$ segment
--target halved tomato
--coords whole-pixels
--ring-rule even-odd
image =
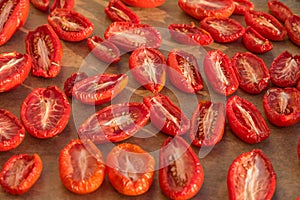
[[[178,50],[171,50],[168,56],[167,62],[168,66],[168,74],[169,78],[173,85],[174,85],[182,91],[189,93],[195,93],[203,89],[203,81],[201,76],[199,67],[196,59],[195,56],[184,51]]]
[[[100,187],[104,180],[105,176],[105,166],[101,152],[90,140],[86,140],[82,141],[79,139],[74,139],[61,150],[59,157],[59,170],[60,178],[64,186],[69,190],[77,194],[87,194],[92,192],[96,190]]]
[[[155,164],[155,160],[152,155],[151,155],[139,146],[134,144],[127,143],[123,143],[116,146],[111,150],[107,156],[107,160],[106,161],[108,178],[113,187],[120,193],[124,195],[131,196],[135,196],[143,194],[148,191],[152,184],[154,179]]]
[[[292,16],[293,14],[289,7],[284,4],[283,2],[276,0],[269,0],[268,3],[269,10],[271,13],[273,15],[279,20],[284,23],[288,17]]]
[[[230,166],[227,177],[227,184],[229,196],[229,200],[244,199],[272,199],[276,189],[276,175],[271,162],[267,156],[263,154],[262,150],[258,149],[254,149],[254,150],[240,154],[233,162]]]
[[[138,0],[121,0],[125,3],[131,6],[143,8],[151,8],[160,6],[165,3],[166,0],[142,0],[144,1]]]
[[[24,82],[30,72],[32,61],[31,57],[27,54],[21,54],[17,52],[13,52],[5,53],[1,53],[0,56],[0,93],[9,91],[15,88]]]
[[[300,46],[300,16],[296,15],[292,15],[291,17],[287,18],[287,20],[285,22],[285,26],[290,40],[295,44],[299,46]]]
[[[126,6],[119,0],[110,0],[109,4],[105,7],[104,11],[107,16],[113,21],[122,21],[136,23],[140,23],[140,20],[138,16],[130,9]]]
[[[49,8],[50,0],[30,0],[31,4],[36,8],[39,10],[43,11],[44,12],[48,12]]]
[[[50,9],[51,12],[57,8],[67,9],[72,10],[74,8],[75,4],[75,0],[54,0],[54,1]]]
[[[232,59],[232,65],[236,75],[239,82],[239,87],[245,91],[251,94],[258,94],[260,93],[267,88],[268,84],[270,80],[270,76],[269,71],[265,64],[263,60],[257,56],[249,52],[245,52],[241,53],[235,53]]]
[[[88,75],[84,72],[74,72],[76,73],[71,74],[71,76],[67,78],[64,84],[64,91],[67,97],[72,97],[73,89],[74,86],[76,82],[78,82],[88,77]]]
[[[73,97],[77,99],[79,101],[85,104],[95,105],[99,105],[107,102],[111,100],[117,96],[126,86],[128,82],[128,76],[125,74],[99,74],[94,76],[86,78],[80,81],[75,83],[73,87],[73,94],[72,92]]]
[[[291,88],[287,87],[288,88],[270,88],[265,94],[263,98],[263,107],[266,115],[269,121],[273,124],[281,127],[294,125],[300,121],[300,91],[295,88]]]
[[[226,106],[226,114],[230,127],[234,134],[240,138],[243,141],[247,143],[252,144],[258,143],[268,138],[270,134],[270,130],[262,115],[255,105],[249,101],[241,97],[237,96],[233,96],[228,99]]]
[[[149,118],[149,109],[142,103],[131,102],[129,103],[113,104],[102,109],[97,112],[84,121],[78,129],[78,134],[80,138],[85,139],[85,138],[90,139],[97,144],[111,142],[119,142],[124,140],[132,136],[141,129],[148,122]]]
[[[12,194],[23,194],[30,190],[39,178],[42,172],[42,160],[38,154],[29,155],[31,154],[17,154],[19,155],[14,155],[9,158],[4,165],[0,173],[0,183],[4,190]]]
[[[300,54],[298,55],[293,55],[287,51],[284,51],[274,59],[269,69],[272,83],[280,87],[287,87],[296,86],[297,82],[300,81]]]
[[[148,90],[149,90],[154,93],[159,93],[163,88],[165,84],[166,80],[166,60],[163,54],[159,51],[153,48],[151,48],[142,47],[134,50],[130,56],[129,61],[129,66],[130,70],[133,75],[134,78],[143,86]]]
[[[219,50],[212,50],[208,51],[204,58],[203,69],[204,67],[204,72],[210,85],[211,85],[214,91],[218,93],[223,95],[228,96],[232,94],[238,89],[239,85],[239,83],[232,66],[231,60],[228,55]]]
[[[200,190],[202,186],[204,179],[204,174],[202,166],[200,160],[191,147],[184,139],[179,136],[173,138],[169,137],[164,141],[160,150],[159,159],[159,184],[162,191],[165,195],[171,199],[189,199],[195,196]]]
[[[46,88],[37,88],[32,91],[25,99],[22,104],[20,114],[22,123],[27,131],[33,136],[37,138],[44,139],[53,137],[61,133],[64,129],[68,123],[70,115],[70,105],[66,96],[57,86],[49,86]]]
[[[254,5],[252,1],[248,0],[233,0],[235,5],[235,9],[233,13],[233,14],[244,15],[247,11],[252,10],[254,9]]]

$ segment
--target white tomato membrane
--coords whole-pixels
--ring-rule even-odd
[[[276,34],[280,34],[280,30],[275,26],[274,25],[271,21],[271,20],[268,19],[263,16],[259,16],[253,15],[254,20],[260,25],[261,25],[273,30],[274,31],[278,33]]]
[[[16,71],[15,69],[19,70],[18,69],[18,67],[19,63],[23,62],[24,58],[24,57],[20,58],[13,58],[11,59],[7,62],[0,65],[0,71],[1,77],[0,75],[0,80],[2,79],[6,79],[11,73],[12,72]]]
[[[38,61],[38,65],[44,69],[44,70],[48,71],[48,70],[51,65],[51,59],[50,61],[49,56],[51,56],[51,54],[48,49],[47,45],[43,39],[39,38],[37,42],[37,51],[39,56]]]
[[[4,141],[9,140],[16,136],[16,132],[17,134],[20,128],[21,127],[19,127],[11,120],[12,119],[1,113],[0,114],[0,141]]]
[[[114,11],[115,11],[117,15],[123,19],[125,21],[131,21],[131,20],[128,15],[121,10],[117,8],[112,6],[112,7],[109,8]]]
[[[158,73],[156,69],[155,62],[156,60],[150,57],[146,49],[144,49],[143,54],[143,61],[142,66],[145,72],[145,74],[148,78],[149,76],[149,81],[155,83],[153,84],[158,84],[158,82],[157,77],[156,77]]]
[[[197,83],[195,81],[194,71],[192,69],[194,66],[186,60],[183,58],[185,61],[180,66],[180,68],[184,77],[185,77],[188,84],[191,85],[197,85]]]
[[[257,84],[260,82],[264,75],[264,73],[258,63],[249,63],[249,61],[244,57],[243,57],[238,60],[238,69],[241,76],[245,78],[242,79],[245,80],[244,84],[253,84],[251,83]]]
[[[224,85],[222,85],[223,88],[221,89],[225,89],[225,87],[230,85],[230,82],[227,77],[222,68],[222,62],[221,57],[220,59],[217,52],[212,54],[211,55],[211,59],[212,65],[213,67],[217,77]]]
[[[92,44],[96,46],[94,47],[97,48],[97,49],[107,53],[114,58],[118,57],[117,56],[112,49],[100,43],[93,40],[91,40]]]
[[[222,8],[226,6],[226,4],[220,1],[212,0],[211,1],[207,0],[184,0],[183,2],[190,4],[196,4],[198,5],[207,7],[209,9],[213,10]]]
[[[216,21],[212,20],[211,20],[209,21],[208,22],[209,26],[219,31],[221,35],[223,35],[227,36],[228,35],[232,35],[234,33],[239,32],[239,28],[235,26],[225,22],[221,20]]]
[[[253,35],[254,34],[248,33],[244,33],[246,34],[252,39],[256,42],[255,43],[259,44],[260,45],[264,45],[265,41],[258,38]]]
[[[80,24],[77,23],[72,21],[66,17],[64,16],[57,16],[55,15],[50,18],[54,21],[56,21],[56,23],[60,24],[61,28],[66,31],[77,32],[81,31],[85,29],[85,27]]]
[[[215,125],[215,118],[218,113],[217,111],[213,109],[213,104],[211,104],[205,113],[205,114],[202,121],[203,123],[203,133],[205,137],[205,138],[209,138],[210,136],[210,134],[208,133],[212,132],[213,129]]]
[[[12,0],[9,0],[3,4],[0,10],[1,14],[0,12],[0,31],[2,31],[13,10],[14,6],[14,4]]]
[[[274,73],[276,73],[277,80],[278,79],[290,79],[291,77],[296,78],[297,73],[299,73],[300,69],[300,64],[299,66],[297,62],[293,57],[290,57],[286,58],[280,59],[274,68]]]

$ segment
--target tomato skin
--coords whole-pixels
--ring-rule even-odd
[[[296,88],[300,91],[300,79],[297,84]]]
[[[285,22],[285,26],[290,40],[295,44],[299,46],[300,46],[300,34],[298,30],[299,30],[300,24],[300,16],[296,15],[291,15]]]
[[[0,184],[3,188],[6,191],[12,194],[16,194],[18,195],[23,194],[30,190],[39,178],[42,172],[43,165],[40,156],[37,154],[30,155],[28,154],[17,154],[19,155],[15,155],[11,156],[9,160],[7,160],[3,167],[1,172],[0,173]],[[11,181],[7,180],[12,178],[19,179],[17,185],[11,185]],[[18,174],[19,176],[16,175],[16,173],[24,173],[22,174]],[[26,172],[24,169],[22,169],[26,167],[27,168]],[[21,171],[16,171],[19,170]]]
[[[75,83],[80,81],[86,78],[88,78],[88,75],[84,72],[74,72],[71,76],[67,78],[64,84],[64,91],[67,97],[72,97],[73,89]]]
[[[263,101],[263,107],[266,115],[269,121],[273,124],[280,127],[292,126],[300,121],[300,91],[295,88],[289,87],[285,88],[271,88],[264,94]]]
[[[254,9],[254,5],[252,1],[248,0],[233,0],[235,5],[235,9],[233,13],[233,14],[244,15],[247,11],[252,10]]]
[[[30,0],[31,4],[36,8],[41,11],[46,12],[48,12],[49,8],[50,1],[48,0]]]
[[[267,88],[268,85],[270,80],[270,76],[269,71],[265,64],[263,60],[257,56],[249,52],[245,52],[241,53],[237,52],[239,53],[235,53],[232,59],[232,65],[236,75],[239,82],[239,87],[245,91],[251,94],[258,94],[260,93]]]
[[[54,1],[50,9],[50,13],[51,12],[57,8],[59,8],[71,10],[74,8],[75,4],[75,0],[66,0],[68,1],[62,0],[54,0]]]
[[[108,178],[113,187],[120,193],[127,196],[135,196],[143,194],[148,191],[152,184],[154,179],[155,161],[152,155],[151,155],[139,146],[134,144],[127,143],[123,143],[116,146],[111,150],[107,156],[106,164],[108,169],[107,170]],[[135,166],[138,162],[143,166]]]
[[[269,0],[268,3],[269,10],[271,13],[273,15],[279,20],[284,23],[288,17],[289,17],[293,14],[289,7],[288,7],[283,3],[277,0]]]
[[[159,184],[162,191],[168,198],[181,200],[185,199],[189,199],[195,196],[200,190],[202,186],[204,179],[204,174],[202,166],[200,160],[191,147],[184,139],[179,136],[173,138],[169,137],[164,141],[160,150],[159,159]],[[186,178],[182,180],[177,175],[182,173],[186,173]],[[172,171],[175,167],[176,172],[176,177],[174,177]],[[180,152],[180,155],[176,155],[176,152]],[[178,181],[182,181],[179,184],[175,183]],[[184,174],[182,174],[183,178]]]
[[[124,3],[134,7],[147,8],[152,8],[160,6],[165,3],[166,0],[146,0],[142,1],[138,0],[122,0]]]
[[[258,149],[254,149],[254,150],[240,154],[232,163],[229,168],[227,178],[227,183],[229,198],[231,200],[241,199],[245,198],[247,193],[254,195],[255,193],[255,199],[272,199],[276,189],[276,174],[274,170],[271,162],[267,156],[263,154],[262,150]],[[250,182],[248,187],[244,184],[246,178]],[[257,175],[258,171],[262,173],[262,175]],[[249,185],[252,184],[258,184],[257,186]],[[256,188],[248,188],[252,186]],[[256,178],[254,177],[258,178],[255,180],[251,180]],[[248,192],[251,190],[253,192]],[[250,172],[250,170],[254,170]],[[257,189],[254,191],[252,190]],[[255,181],[255,183],[252,182]]]
[[[61,133],[64,129],[68,123],[70,115],[70,105],[66,96],[57,86],[49,86],[46,88],[37,88],[31,91],[31,93],[26,97],[21,106],[20,116],[23,124],[27,132],[28,132],[33,136],[37,138],[44,139],[51,138]],[[60,116],[55,118],[53,114],[59,114]],[[54,119],[56,121],[50,121]]]

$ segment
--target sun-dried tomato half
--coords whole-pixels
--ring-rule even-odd
[[[149,109],[142,103],[129,102],[129,103],[113,104],[102,109],[91,116],[82,123],[78,130],[78,134],[81,139],[89,139],[98,144],[110,142],[119,142],[127,139],[132,136],[141,129],[148,122],[149,118]]]
[[[283,2],[276,0],[269,0],[268,3],[269,10],[271,13],[273,15],[279,20],[284,23],[287,18],[293,15],[293,14],[289,7],[286,6]]]
[[[76,82],[78,82],[86,78],[88,78],[88,75],[84,72],[76,72],[72,74],[71,75],[71,76],[67,78],[64,84],[64,91],[66,95],[66,96],[71,97],[72,97],[73,89],[74,86]]]
[[[232,163],[229,168],[227,178],[227,184],[229,196],[229,200],[246,199],[272,199],[275,192],[276,186],[276,175],[271,162],[267,156],[263,154],[262,150],[258,149],[254,149],[254,150],[240,154]]]
[[[107,102],[111,100],[117,96],[126,86],[128,82],[128,76],[125,74],[100,74],[90,77],[89,77],[78,82],[73,86],[73,91],[72,95],[78,100],[83,103],[93,105],[99,105]]]
[[[29,55],[31,55],[33,64],[32,69],[32,75],[47,78],[51,78],[56,77],[59,73],[61,69],[63,50],[62,45],[59,38],[55,32],[49,24],[45,24],[38,27],[34,31],[29,31],[26,37],[26,50]]]
[[[233,0],[235,5],[235,8],[233,14],[244,15],[247,11],[252,10],[254,9],[254,5],[252,1],[248,0]]]
[[[117,46],[122,49],[126,51],[132,51],[137,48],[145,46],[147,47],[158,48],[161,44],[162,41],[160,33],[154,28],[146,24],[136,24],[129,22],[113,22],[105,31],[104,35],[105,39],[107,39],[112,42]]]
[[[226,18],[222,19],[211,17],[207,17],[200,22],[200,26],[211,34],[211,35],[215,42],[226,43],[233,42],[242,37],[245,32],[244,28],[239,22],[235,20],[230,18]]]
[[[165,3],[166,0],[142,0],[144,1],[138,0],[121,0],[128,5],[136,7],[145,8],[150,8],[157,7]]]
[[[52,11],[48,17],[48,22],[52,27],[59,37],[60,39],[71,42],[77,42],[85,39],[89,37],[93,33],[94,29],[94,24],[87,18],[81,14],[77,12],[71,10],[65,9],[56,8],[54,11]]]
[[[293,55],[287,51],[284,51],[274,59],[269,69],[272,83],[280,87],[287,87],[296,86],[297,82],[300,81],[300,55]]]
[[[291,17],[287,18],[287,20],[285,22],[285,26],[290,40],[295,44],[299,46],[300,46],[300,16],[296,15],[292,15]]]
[[[73,9],[75,4],[75,0],[54,0],[54,1],[50,9],[51,12],[57,8],[60,8],[72,10]]]
[[[31,67],[32,61],[31,57],[27,54],[21,54],[17,52],[11,52],[7,53],[4,53],[0,54],[0,93],[9,91],[15,88],[25,81],[30,71]]]
[[[48,12],[49,10],[50,0],[30,0],[31,4],[36,8],[39,10],[43,11],[44,12]]]

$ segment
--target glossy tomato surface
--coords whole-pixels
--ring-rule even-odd
[[[41,175],[43,166],[41,158],[38,154],[17,154],[19,155],[14,155],[9,158],[4,164],[0,173],[0,184],[6,192],[13,194],[23,194],[30,190],[37,181]]]
[[[160,92],[163,88],[165,84],[166,80],[166,60],[163,54],[158,50],[153,48],[148,48],[142,47],[134,50],[130,56],[129,61],[129,65],[130,71],[135,79],[145,88],[153,93],[157,93]]]
[[[70,115],[70,105],[66,96],[57,86],[49,86],[46,88],[37,88],[32,91],[28,95],[23,102],[21,106],[20,116],[23,124],[26,130],[33,136],[37,138],[44,139],[53,137],[61,133],[64,129],[68,123]]]
[[[299,46],[300,46],[300,16],[296,15],[291,15],[285,22],[285,26],[290,40],[295,44]]]
[[[99,188],[103,182],[105,177],[105,165],[103,160],[101,151],[89,140],[82,141],[79,139],[74,139],[69,142],[60,152],[58,163],[59,165],[59,172],[60,178],[64,186],[69,190],[74,193],[79,194],[87,194],[93,192]]]
[[[166,0],[142,0],[144,1],[138,0],[121,0],[125,3],[131,6],[143,8],[152,8],[160,6],[165,3]]]
[[[282,127],[294,125],[300,121],[300,91],[295,88],[289,87],[285,88],[270,88],[265,94],[263,98],[263,107],[266,115],[269,121],[274,125]]]
[[[224,133],[225,123],[225,105],[221,103],[216,103],[209,101],[200,101],[192,116],[191,122],[190,137],[193,145],[201,147],[204,146],[213,146],[219,142],[220,142],[222,138]]]
[[[106,107],[100,110],[85,120],[78,129],[78,133],[79,137],[83,139],[86,138],[90,139],[97,144],[111,142],[119,142],[129,138],[133,136],[137,132],[142,129],[144,125],[148,122],[149,118],[149,109],[142,103],[130,102],[128,103],[114,104]]]
[[[204,172],[200,161],[198,157],[191,147],[184,139],[179,136],[173,138],[169,137],[164,141],[160,150],[159,157],[159,184],[162,191],[168,198],[173,199],[189,199],[195,196],[200,190],[202,186],[204,179]]]
[[[71,76],[67,78],[64,84],[64,91],[67,97],[72,97],[73,92],[73,88],[76,82],[78,82],[86,78],[88,78],[88,75],[84,72],[74,72],[74,73],[70,75]]]
[[[245,52],[241,53],[237,52],[239,53],[235,53],[232,59],[232,65],[236,75],[239,82],[239,87],[245,91],[251,94],[258,94],[260,93],[267,88],[270,80],[270,76],[269,71],[263,60],[257,56],[249,52]]]
[[[104,11],[107,16],[113,21],[119,21],[136,23],[140,23],[140,20],[138,16],[129,8],[125,5],[119,0],[110,0],[108,5],[105,7]]]
[[[32,57],[33,66],[32,67],[32,74],[36,76],[47,78],[51,78],[56,77],[59,73],[61,69],[62,62],[63,50],[62,45],[59,38],[55,32],[50,25],[46,24],[37,27],[34,31],[29,31],[26,37],[26,50],[28,54]]]
[[[247,11],[252,10],[254,9],[254,5],[252,1],[250,0],[233,0],[235,5],[235,8],[233,14],[244,15]]]
[[[284,23],[288,17],[292,16],[293,14],[290,8],[286,6],[283,2],[276,0],[269,0],[268,3],[269,10],[271,13],[273,15],[279,20]]]
[[[15,88],[24,82],[30,72],[31,68],[32,61],[31,57],[27,54],[21,54],[17,52],[13,51],[14,52],[2,53],[0,55],[0,93],[3,92],[7,92]]]
[[[226,106],[226,114],[230,127],[234,134],[240,138],[243,141],[250,144],[253,144],[261,142],[267,139],[270,135],[270,130],[261,113],[254,104],[247,100],[241,97],[237,96],[233,96],[228,99]]]
[[[54,0],[50,9],[51,12],[57,8],[67,9],[72,10],[74,8],[75,4],[75,0]]]
[[[50,0],[30,0],[31,4],[36,8],[44,12],[48,12],[49,10]]]
[[[230,200],[245,199],[272,199],[275,192],[276,186],[276,175],[271,162],[269,158],[259,149],[254,149],[254,150],[240,154],[232,163],[229,168],[227,178],[227,183],[229,198]]]
[[[134,144],[128,143],[123,143],[114,147],[109,153],[106,160],[108,178],[113,187],[120,193],[127,196],[135,196],[143,194],[148,191],[152,184],[154,179],[155,161],[153,156],[139,146]]]

